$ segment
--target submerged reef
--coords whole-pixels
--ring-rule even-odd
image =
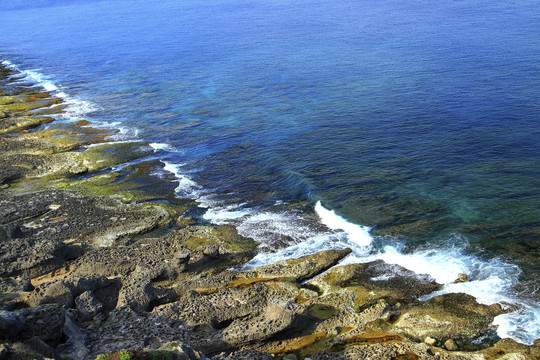
[[[23,359],[255,359],[487,359],[540,359],[540,341],[529,347],[497,336],[492,324],[494,317],[507,311],[499,305],[485,306],[466,294],[447,294],[422,302],[417,299],[442,287],[431,278],[382,261],[338,266],[350,250],[329,250],[244,271],[241,266],[258,254],[258,243],[237,233],[233,226],[211,226],[188,216],[198,206],[193,200],[176,198],[173,179],[152,175],[164,168],[162,162],[145,158],[154,151],[146,142],[111,142],[114,131],[95,129],[87,121],[57,122],[54,117],[65,110],[60,98],[20,82],[15,71],[0,66],[0,360]],[[468,281],[465,275],[458,281]]]

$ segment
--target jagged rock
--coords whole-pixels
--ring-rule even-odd
[[[25,318],[17,315],[16,313],[7,311],[0,310],[0,334],[4,337],[8,339],[12,339],[16,337],[20,333],[24,326],[25,322]]]
[[[47,273],[64,265],[68,261],[81,255],[81,246],[74,245],[75,239],[85,244],[89,238],[98,242],[106,238],[109,245],[118,239],[154,228],[161,221],[170,216],[163,208],[157,206],[145,207],[138,205],[127,205],[112,197],[87,196],[68,191],[37,191],[31,194],[9,195],[0,192],[0,228],[5,228],[16,222],[22,222],[22,236],[0,242],[0,251],[3,255],[0,259],[0,276],[6,277],[20,275],[34,277]],[[107,245],[101,241],[100,246]]]
[[[204,360],[208,358],[203,354],[188,346],[183,344],[176,344],[170,343],[161,347],[171,351],[175,355],[176,355],[178,360]]]
[[[104,276],[95,274],[91,274],[87,275],[72,277],[68,277],[65,281],[67,285],[71,290],[75,297],[79,296],[83,293],[87,291],[93,291],[109,286],[113,281]]]
[[[31,347],[21,342],[16,342],[18,343],[13,343],[9,345],[7,353],[4,360],[51,360],[53,359],[56,360],[61,358],[50,358],[46,357],[32,349]]]
[[[429,345],[422,343],[417,344],[408,342],[391,342],[389,343],[383,343],[369,344],[361,346],[352,346],[341,352],[320,351],[311,356],[311,360],[355,360],[362,359],[377,360],[400,359],[446,360],[485,360],[484,355],[462,353],[456,354],[434,351]]]
[[[395,324],[395,327],[409,336],[420,341],[426,338],[427,336],[440,339],[449,338],[457,339],[462,338],[472,339],[488,332],[492,327],[492,323],[495,316],[504,313],[499,304],[488,306],[477,303],[474,297],[465,294],[457,293],[455,294],[448,294],[435,297],[406,311]]]
[[[26,301],[29,305],[34,306],[40,304],[53,303],[57,303],[67,308],[71,306],[73,302],[73,298],[78,296],[86,291],[94,291],[105,287],[111,284],[112,280],[100,275],[71,276],[66,277],[62,280],[54,280],[50,282],[45,282],[35,287],[33,292]],[[55,278],[53,274],[51,278]]]
[[[103,310],[103,305],[94,295],[92,291],[86,291],[75,299],[75,303],[78,313],[80,320],[83,321],[89,320],[99,313]]]
[[[286,278],[298,282],[303,281],[312,277],[337,264],[343,258],[351,252],[351,249],[346,249],[342,250],[330,250],[322,251],[312,255],[305,256],[295,259],[281,260],[271,265],[265,266],[246,271],[241,275],[245,277],[274,278]]]
[[[69,169],[69,173],[73,175],[79,175],[87,173],[89,170],[86,166],[79,164],[73,166]]]
[[[358,329],[363,329],[366,324],[382,318],[387,311],[388,305],[383,301],[382,301],[366,309],[360,313],[352,312],[347,313],[345,312],[334,313],[317,325],[316,332],[327,332],[340,327],[345,327],[353,329],[360,328]],[[340,338],[345,339],[352,335],[346,333]]]
[[[131,276],[135,269],[137,264],[143,264],[151,269],[163,279],[173,278],[185,270],[190,260],[190,251],[185,249],[179,242],[162,240],[161,239],[148,239],[125,246],[120,246],[100,248],[89,251],[75,261],[73,268],[72,277],[88,276],[123,277]],[[138,261],[131,261],[136,258]]]
[[[65,320],[65,309],[55,304],[47,304],[23,309],[15,311],[16,315],[25,319],[25,323],[21,330],[20,335],[22,339],[29,339],[36,337],[44,341],[57,342],[62,336],[62,331]]]

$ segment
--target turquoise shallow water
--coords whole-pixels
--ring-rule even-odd
[[[0,43],[0,56],[42,84],[51,83],[72,101],[70,118],[79,117],[120,129],[119,138],[142,138],[155,144],[156,153],[179,179],[178,195],[198,197],[202,205],[215,207],[204,218],[216,222],[230,222],[267,245],[266,250],[290,249],[276,256],[292,256],[324,246],[344,246],[355,229],[338,235],[345,225],[335,228],[332,240],[324,236],[325,213],[312,211],[318,201],[351,224],[370,226],[370,245],[357,251],[358,258],[391,256],[409,266],[423,258],[431,259],[418,272],[468,271],[486,291],[499,300],[526,299],[528,310],[508,334],[528,343],[539,336],[537,307],[540,224],[540,100],[540,5],[534,1],[456,1],[443,3],[386,1],[306,1],[295,3],[279,0],[163,1],[152,3],[135,0],[95,1],[42,1],[32,8],[21,1],[0,1],[0,17],[3,27]],[[462,265],[435,270],[435,259],[454,259],[464,260]],[[504,284],[492,282],[488,272],[500,272]],[[322,244],[312,239],[327,239]]]

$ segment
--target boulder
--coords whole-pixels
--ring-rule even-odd
[[[43,296],[39,302],[39,305],[52,304],[56,304],[67,309],[71,307],[73,303],[73,295],[69,287],[62,281],[59,281],[54,283],[47,287]]]
[[[453,339],[447,339],[449,340],[445,341],[444,346],[447,350],[452,351],[456,351],[459,349],[457,344],[456,343]]]
[[[92,291],[84,291],[80,296],[75,299],[75,304],[78,312],[79,318],[82,321],[90,320],[92,318],[103,310],[103,305],[94,295]]]
[[[14,311],[18,317],[24,318],[25,322],[22,328],[19,336],[24,340],[36,337],[44,341],[53,343],[57,342],[61,339],[65,318],[66,310],[62,307],[56,304],[46,304]]]
[[[454,283],[458,283],[467,282],[469,281],[469,277],[468,275],[463,273],[459,273],[457,278],[454,282]]]

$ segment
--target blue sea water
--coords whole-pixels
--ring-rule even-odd
[[[367,261],[378,258],[429,274],[445,285],[444,292],[468,292],[484,303],[505,302],[516,304],[518,311],[496,318],[499,334],[528,344],[540,336],[540,308],[538,304],[540,235],[540,3],[532,0],[517,1],[497,0],[486,1],[308,0],[295,2],[282,0],[165,0],[157,2],[134,0],[89,1],[45,0],[33,2],[0,0],[0,60],[26,73],[27,78],[56,92],[70,103],[67,119],[85,118],[99,125],[119,129],[117,139],[142,139],[151,142],[164,164],[164,173],[176,174],[178,196],[195,197],[207,210],[203,217],[214,223],[234,223],[240,232],[262,242],[261,253],[249,267],[326,248],[352,247],[355,251],[346,261]],[[452,284],[460,271],[472,276],[469,284]]]

